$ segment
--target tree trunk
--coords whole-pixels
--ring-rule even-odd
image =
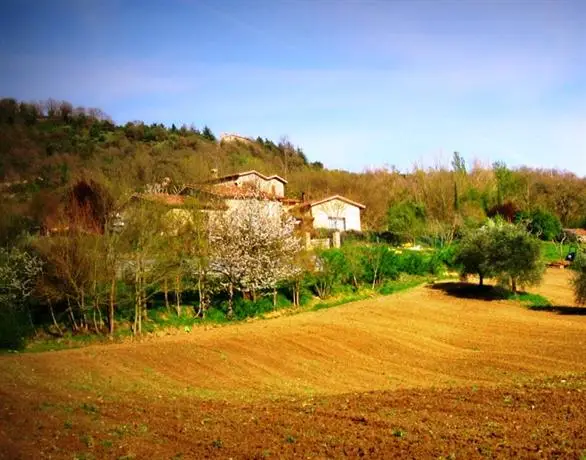
[[[199,316],[201,315],[202,318],[205,318],[205,302],[202,283],[202,278],[201,271],[198,275],[198,286],[199,306],[199,310],[197,314]]]
[[[229,299],[228,302],[228,317],[231,318],[233,317],[233,285],[230,281],[228,288]]]
[[[87,330],[87,324],[88,324],[86,315],[85,294],[84,290],[82,288],[81,293],[81,301],[80,305],[82,321],[82,327],[86,332]]]
[[[479,286],[483,286],[484,284],[484,276],[483,274],[479,274]]]
[[[175,293],[176,307],[176,311],[178,316],[181,316],[181,280],[180,275],[177,275],[175,279]]]
[[[168,280],[165,276],[164,281],[164,293],[165,305],[168,312],[170,308],[168,294]]]
[[[277,291],[275,288],[273,291],[273,307],[276,308],[277,306]]]
[[[99,334],[99,331],[96,320],[96,310],[94,307],[92,314],[92,321],[96,334]]]
[[[104,325],[103,317],[102,314],[101,309],[98,304],[97,308],[98,316],[98,320],[100,328],[102,328]]]
[[[25,303],[25,307],[27,314],[27,315],[31,328],[35,336],[37,333],[37,331],[34,324],[31,311],[28,305],[28,304]]]
[[[114,311],[116,292],[116,280],[115,275],[111,281],[110,294],[109,303],[108,318],[109,334],[113,336],[114,330]]]
[[[141,298],[142,302],[142,308],[141,313],[142,311],[141,320],[141,327],[142,325],[142,321],[148,319],[147,310],[147,295],[146,290],[144,287],[145,284],[143,279]]]
[[[139,318],[141,314],[140,309],[141,302],[140,295],[141,291],[140,286],[140,278],[137,270],[135,277],[135,305],[134,318],[133,331],[136,336],[139,332]]]
[[[48,303],[52,319],[53,323],[57,330],[60,336],[63,336],[63,332],[56,320],[56,319],[52,305],[52,303],[49,299],[48,302]]]
[[[511,280],[511,289],[514,295],[515,294],[517,293],[517,281],[515,277],[512,277]]]
[[[67,298],[68,309],[67,310],[70,316],[72,323],[72,327],[73,331],[77,331],[78,330],[78,326],[72,309],[70,300],[71,299]]]

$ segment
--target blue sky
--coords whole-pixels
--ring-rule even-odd
[[[470,165],[475,159],[486,164],[499,160],[511,166],[555,167],[586,176],[586,1],[542,0],[360,0],[214,0],[52,0],[4,0],[0,7],[0,96],[29,100],[53,98],[102,109],[118,123],[135,120],[180,124],[209,125],[215,133],[231,132],[274,139],[287,135],[293,143],[301,146],[312,161],[321,161],[328,167],[357,171],[386,165],[409,171],[414,164],[425,166],[448,165],[453,151],[460,151]]]

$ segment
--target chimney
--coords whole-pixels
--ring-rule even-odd
[[[211,179],[217,179],[218,177],[218,169],[216,168],[212,168],[210,172],[211,174]]]

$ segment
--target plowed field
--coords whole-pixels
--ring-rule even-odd
[[[343,455],[377,457],[556,457],[579,458],[586,453],[586,314],[573,305],[567,270],[549,270],[544,284],[536,290],[560,307],[551,312],[532,311],[513,302],[462,298],[428,286],[389,296],[318,311],[216,328],[196,328],[190,333],[135,342],[44,353],[0,356],[0,458],[164,458],[339,457]]]

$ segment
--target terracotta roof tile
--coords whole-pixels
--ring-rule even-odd
[[[136,197],[142,199],[149,201],[167,205],[172,206],[179,206],[185,204],[185,197],[181,195],[175,195],[164,193],[151,193],[147,194],[143,193],[141,194],[135,194]]]

